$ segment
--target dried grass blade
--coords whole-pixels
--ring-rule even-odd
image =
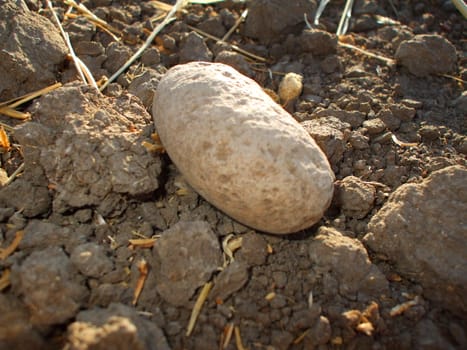
[[[242,340],[239,327],[237,326],[235,326],[234,333],[235,331],[235,335],[236,345],[238,350],[246,350],[242,342]]]
[[[230,47],[235,51],[251,59],[253,59],[262,62],[268,62],[265,58],[255,55],[247,51],[242,49],[237,46],[224,41],[221,39],[215,36],[205,32],[197,28],[190,25],[186,26],[192,30],[205,37],[227,45]]]
[[[224,329],[223,334],[221,345],[221,349],[226,349],[228,346],[231,340],[233,333],[234,328],[234,324],[231,322],[227,324]]]
[[[452,0],[453,3],[460,13],[463,15],[464,19],[467,19],[467,5],[464,0]]]
[[[105,21],[98,17],[94,14],[88,9],[87,9],[85,5],[81,4],[78,5],[74,0],[64,0],[64,3],[74,8],[79,12],[85,15],[89,18],[93,19],[94,22],[99,23],[104,26],[109,25]]]
[[[155,0],[151,1],[156,7],[162,11],[164,11],[168,12],[172,9],[172,5],[159,1]]]
[[[347,31],[349,23],[351,17],[351,13],[354,0],[347,0],[337,29],[336,34],[337,36],[345,34]]]
[[[204,5],[217,3],[226,1],[224,0],[188,0],[189,3],[198,4],[204,4]]]
[[[248,14],[248,9],[245,9],[242,13],[240,17],[238,18],[234,24],[224,36],[221,40],[224,41],[228,40],[228,39],[233,32],[237,29],[240,24],[244,21]]]
[[[61,33],[70,51],[70,55],[71,55],[74,62],[75,66],[82,81],[84,82],[86,81],[82,71],[79,65],[76,60],[76,56],[72,48],[70,40],[68,35],[64,30],[57,15],[54,10],[50,0],[46,0],[47,6],[48,6]]]
[[[109,35],[116,41],[121,41],[119,40],[121,39],[114,34],[122,35],[122,32],[119,30],[106,23],[105,25],[100,22],[96,22],[94,18],[89,16],[85,14],[80,14],[80,15],[72,13],[67,13],[69,14],[65,14],[65,18],[72,18],[83,17],[87,19]]]
[[[28,113],[17,111],[7,106],[3,107],[0,107],[0,113],[8,116],[15,119],[24,120],[29,119],[31,115]]]
[[[100,92],[99,88],[92,74],[88,68],[81,59],[77,56],[76,57],[77,63],[78,63],[85,77],[87,82],[99,92]]]
[[[447,78],[452,79],[460,83],[461,84],[467,84],[467,81],[464,80],[459,77],[454,76],[447,74],[439,74],[439,75],[444,77]]]
[[[321,0],[315,15],[314,21],[314,25],[317,26],[319,25],[319,20],[324,10],[330,1],[331,0]],[[309,26],[310,28],[311,30],[311,26]]]
[[[23,162],[12,174],[7,180],[5,184],[4,185],[6,186],[10,184],[18,175],[19,174],[24,170],[25,165]]]
[[[395,136],[397,135],[392,134],[391,137],[392,141],[397,145],[400,147],[415,147],[419,145],[416,143],[410,143],[401,141]]]
[[[201,311],[203,305],[208,296],[213,284],[212,282],[207,282],[203,287],[203,288],[195,304],[187,327],[186,336],[190,336],[193,330],[196,323],[196,321]]]
[[[9,108],[14,108],[37,97],[45,94],[58,88],[62,86],[62,84],[60,83],[56,83],[54,84],[44,88],[13,99],[0,103],[0,106],[8,105]]]
[[[301,333],[293,342],[294,345],[296,345],[300,343],[301,343],[308,333],[310,333],[311,329],[307,329],[307,330]]]
[[[385,63],[390,66],[396,64],[396,60],[379,55],[373,53],[350,44],[339,41],[338,40],[338,45],[347,48],[351,49],[373,58],[377,59],[384,62]]]

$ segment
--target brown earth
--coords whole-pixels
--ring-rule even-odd
[[[348,34],[338,41],[335,33],[345,1],[331,1],[314,30],[305,28],[304,12],[312,24],[317,5],[315,1],[260,0],[247,2],[229,0],[213,5],[189,5],[160,33],[151,47],[102,94],[81,83],[72,62],[65,59],[68,51],[44,2],[0,0],[0,48],[0,102],[60,82],[65,85],[17,108],[32,115],[27,122],[0,115],[12,147],[0,147],[0,349],[243,349],[262,349],[467,349],[467,212],[466,61],[466,21],[449,1],[355,1]],[[227,63],[263,86],[276,92],[284,73],[293,72],[303,75],[303,90],[299,98],[285,106],[325,151],[336,177],[333,202],[319,224],[295,234],[280,236],[256,232],[227,217],[194,192],[151,136],[155,129],[149,112],[160,77],[173,65],[198,60]],[[163,13],[153,1],[113,0],[82,1],[90,11],[120,31],[114,37],[80,15],[62,22],[74,49],[96,78],[112,75],[140,47]],[[186,334],[191,312],[204,285],[211,280],[214,284],[190,335]],[[228,40],[233,46],[202,37],[193,27],[218,37],[224,36],[247,7],[250,13]],[[134,293],[141,275],[148,277],[135,306]],[[7,185],[6,180],[24,161],[24,170]],[[343,45],[350,44],[380,56],[375,58]],[[56,1],[55,10],[62,20],[66,6]],[[154,238],[148,247],[128,240]],[[17,238],[22,238],[13,253],[7,249]],[[239,55],[235,47],[260,57]],[[222,253],[233,249],[233,259]]]

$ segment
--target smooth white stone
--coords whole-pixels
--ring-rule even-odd
[[[261,231],[273,233],[292,233],[306,228],[319,221],[332,200],[334,175],[324,154],[315,142],[294,118],[271,99],[256,82],[244,76],[229,66],[217,63],[193,62],[172,67],[160,80],[153,104],[153,113],[156,129],[170,157],[192,187],[209,202],[241,223]]]

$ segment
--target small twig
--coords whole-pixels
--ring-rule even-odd
[[[467,81],[464,80],[458,77],[447,74],[438,74],[443,77],[448,78],[455,80],[460,83],[463,84],[467,84]]]
[[[306,330],[299,335],[293,342],[294,345],[296,345],[302,342],[305,337],[306,337],[309,332],[310,334],[311,329],[308,329]]]
[[[84,14],[80,14],[80,15],[72,13],[67,13],[69,14],[65,14],[65,18],[72,18],[83,17],[87,19],[98,27],[109,35],[116,41],[120,41],[120,37],[119,39],[115,34],[122,35],[121,31],[109,25],[104,25],[100,22],[95,21],[94,17]]]
[[[23,163],[10,175],[12,176],[9,176],[4,185],[5,186],[9,185],[18,175],[19,174],[24,170],[25,164]]]
[[[399,18],[399,14],[397,9],[394,4],[392,0],[389,0],[389,2],[391,6],[391,7],[395,14],[397,18]]]
[[[272,77],[272,75],[284,76],[288,73],[283,72],[273,71],[269,69],[258,68],[253,66],[251,66],[251,69],[257,71],[261,72],[268,73],[270,79],[273,80]]]
[[[98,17],[94,14],[88,9],[87,9],[85,5],[81,4],[78,5],[74,0],[64,0],[64,3],[74,8],[79,12],[85,15],[89,18],[93,20],[93,21],[102,25],[103,26],[108,26],[107,22]],[[70,14],[70,12],[67,13]]]
[[[390,66],[396,64],[396,60],[379,55],[373,53],[350,44],[338,41],[338,45],[342,46],[343,47],[351,49],[373,58],[380,60],[384,62],[388,65]]]
[[[246,9],[242,12],[241,16],[237,19],[235,23],[223,37],[221,40],[223,41],[227,41],[231,34],[237,29],[240,24],[244,21],[248,14],[248,9]]]
[[[220,43],[227,45],[233,49],[235,51],[249,58],[262,62],[266,62],[268,61],[264,58],[260,57],[240,48],[237,46],[224,41],[221,39],[215,36],[205,32],[195,27],[188,25],[187,27],[192,30],[203,36]]]

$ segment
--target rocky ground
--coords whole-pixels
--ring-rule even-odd
[[[345,1],[331,1],[317,25],[313,24],[317,1],[256,0],[247,3],[230,0],[211,5],[190,4],[160,33],[143,55],[101,93],[81,82],[72,62],[66,58],[69,52],[44,1],[0,1],[0,42],[0,102],[61,82],[63,86],[16,108],[31,117],[23,121],[0,115],[5,134],[0,139],[0,349],[463,349],[467,348],[467,216],[466,57],[466,21],[449,1],[355,1],[348,33],[339,40],[334,36]],[[261,233],[236,222],[206,202],[187,183],[158,144],[150,111],[157,84],[169,67],[192,61],[225,62],[256,81],[274,96],[285,73],[294,72],[304,76],[301,96],[285,106],[312,136],[325,153],[336,176],[333,202],[319,223],[306,230],[284,236]],[[67,6],[56,0],[54,6],[75,51],[96,79],[112,76],[139,47],[166,14],[155,1],[111,0],[83,0],[88,10],[111,26],[112,34],[74,10],[65,18]],[[212,286],[192,332],[186,332],[193,309],[205,286]],[[248,16],[223,44],[196,31],[198,29],[221,39],[248,8]],[[372,57],[349,44],[377,55]],[[313,28],[304,24],[304,12]],[[24,162],[24,170],[12,175]],[[135,294],[144,280],[140,295]]]

